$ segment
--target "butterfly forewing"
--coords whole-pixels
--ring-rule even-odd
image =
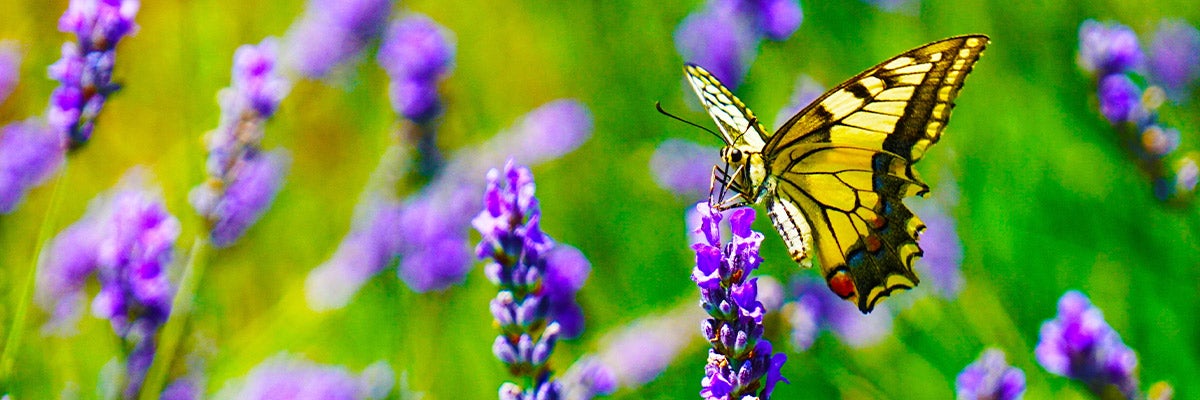
[[[714,119],[726,143],[742,151],[755,152],[760,152],[767,141],[768,134],[751,111],[727,88],[713,75],[702,67],[692,64],[686,64],[684,70],[688,81],[710,116]]]
[[[901,201],[908,196],[925,193],[928,189],[911,167],[942,134],[959,90],[989,40],[983,35],[949,38],[906,52],[864,72],[834,88],[796,115],[768,139],[763,151],[772,177],[776,178],[773,196],[794,201],[813,225],[812,233],[823,274],[836,294],[855,303],[864,313],[872,310],[877,302],[895,290],[912,288],[919,282],[911,264],[923,253],[915,241],[924,226]]]

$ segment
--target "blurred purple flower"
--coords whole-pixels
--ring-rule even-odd
[[[758,300],[757,278],[749,278],[762,261],[758,251],[764,235],[750,229],[755,217],[754,209],[742,208],[733,212],[728,223],[732,236],[728,244],[720,241],[719,228],[723,215],[712,210],[703,202],[698,205],[703,221],[700,229],[706,239],[691,246],[696,254],[696,265],[692,273],[692,279],[700,288],[701,306],[710,315],[702,324],[702,333],[711,343],[705,377],[702,381],[701,397],[707,399],[742,399],[745,395],[767,400],[778,381],[788,381],[780,375],[780,369],[786,360],[785,353],[773,354],[771,343],[763,338],[763,317],[766,311],[763,304]]]
[[[509,369],[512,374],[532,384],[524,388],[509,382],[500,387],[500,398],[529,399],[554,399],[559,397],[562,385],[551,378],[551,372],[547,363],[559,336],[575,337],[582,328],[582,314],[574,303],[574,293],[581,288],[591,268],[579,251],[558,249],[551,238],[540,230],[540,209],[531,171],[509,160],[502,171],[493,169],[487,173],[487,187],[484,197],[484,208],[471,222],[482,237],[475,250],[477,257],[490,260],[484,268],[488,280],[500,287],[497,296],[491,301],[490,308],[501,333],[493,343],[493,352]],[[570,312],[571,319],[559,322],[562,310]]]
[[[21,53],[16,42],[0,41],[0,105],[4,102],[16,86],[19,81],[21,58]]]
[[[1129,27],[1116,23],[1102,23],[1089,19],[1081,24],[1079,32],[1079,64],[1085,71],[1100,76],[1121,73],[1141,66],[1144,57],[1140,48],[1136,34]]]
[[[141,3],[136,0],[71,0],[67,9],[59,20],[59,31],[76,35],[77,42],[63,43],[61,60],[49,67],[49,76],[61,84],[53,93],[47,119],[56,132],[69,140],[72,148],[82,146],[90,139],[96,120],[107,97],[118,89],[119,85],[112,82],[112,74],[115,58],[115,48],[120,39],[138,30],[134,20]]]
[[[392,2],[387,0],[309,0],[304,15],[291,26],[287,35],[284,54],[288,56],[287,63],[289,67],[312,79],[324,78],[337,67],[358,56],[368,44],[383,32],[392,8]]]
[[[235,52],[231,86],[220,91],[218,96],[221,107],[221,120],[217,128],[205,135],[209,155],[206,164],[209,179],[191,191],[190,200],[193,206],[208,221],[213,245],[219,248],[233,245],[268,208],[281,186],[289,164],[287,154],[283,151],[263,152],[260,145],[265,122],[276,110],[290,88],[290,83],[282,77],[276,65],[277,45],[274,38],[268,38],[258,45],[243,45]]]
[[[1127,398],[1132,399],[1139,397],[1138,381],[1135,372],[1137,358],[1133,351],[1123,343],[1119,335],[1104,319],[1100,310],[1094,306],[1086,296],[1077,291],[1067,291],[1058,302],[1058,313],[1055,319],[1047,321],[1042,325],[1039,342],[1035,351],[1038,362],[1049,372],[1084,382],[1095,393],[1100,394],[1113,385]]]
[[[63,139],[45,126],[38,117],[24,121],[12,123],[0,129],[0,214],[6,214],[14,211],[27,192],[54,174],[63,165],[64,151]]]
[[[961,400],[1018,400],[1022,398],[1025,390],[1025,377],[1023,371],[1006,363],[1003,351],[996,349],[989,349],[983,353],[977,361],[967,366],[958,376],[956,382],[957,398]]]
[[[686,308],[677,309],[666,315],[643,317],[606,336],[599,358],[614,374],[619,387],[637,388],[657,378],[688,347],[702,338],[695,331],[695,322],[707,318],[707,314],[692,304],[688,304]]]
[[[714,147],[706,146],[682,139],[668,139],[660,144],[652,156],[650,163],[650,170],[659,186],[669,190],[681,197],[691,200],[703,198],[707,195],[711,179],[712,168],[719,160],[719,149]]]
[[[947,207],[951,204],[944,204],[928,198],[919,198],[909,202],[914,214],[919,216],[926,226],[925,231],[921,234],[920,245],[923,251],[922,257],[915,262],[916,272],[931,284],[934,293],[947,300],[956,298],[963,288],[964,280],[961,268],[963,257],[962,243],[957,233],[955,220],[948,212]],[[943,180],[942,185],[954,185],[953,180]]]
[[[722,6],[720,1],[707,3],[704,9],[692,13],[683,20],[675,32],[676,49],[686,61],[700,65],[713,73],[723,84],[731,89],[736,89],[755,58],[760,38],[751,21],[736,11],[734,7]]]
[[[793,34],[801,24],[803,19],[803,12],[799,0],[752,0],[747,2],[753,6],[760,28],[769,39],[777,41],[785,40]]]
[[[825,87],[807,75],[800,75],[796,81],[794,90],[788,102],[777,114],[775,120],[775,129],[782,127],[789,119],[815,100],[825,92]]]
[[[257,221],[269,206],[282,185],[284,176],[288,168],[289,158],[285,150],[277,150],[259,154],[242,162],[240,169],[212,206],[211,212],[204,214],[220,216],[212,223],[211,237],[215,247],[226,247],[237,241],[253,223]]]
[[[1179,102],[1186,100],[1200,75],[1200,31],[1185,21],[1176,19],[1162,21],[1155,33],[1150,45],[1147,62],[1150,79],[1164,88],[1172,100]]]
[[[396,112],[413,121],[424,122],[436,117],[440,112],[440,102],[437,96],[437,83],[453,69],[455,47],[453,34],[427,17],[419,14],[412,14],[395,21],[388,29],[378,55],[378,60],[391,78],[390,95]]]
[[[360,204],[360,211],[351,230],[333,256],[310,274],[306,284],[309,305],[318,311],[343,307],[365,281],[387,267],[396,257],[400,257],[398,275],[414,291],[442,290],[464,279],[472,260],[468,237],[472,215],[483,200],[482,179],[490,165],[503,163],[508,156],[532,165],[560,156],[575,149],[590,137],[592,130],[591,114],[585,106],[575,100],[556,100],[531,111],[511,127],[481,145],[458,152],[427,187],[402,202],[382,193],[390,192],[396,178],[390,176],[382,189],[373,189]],[[400,160],[386,160],[380,165],[382,169],[403,168]]]
[[[215,398],[239,400],[269,400],[284,399],[307,400],[330,399],[348,400],[385,398],[393,385],[393,371],[383,360],[366,368],[362,374],[353,374],[344,367],[316,364],[304,358],[284,353],[271,357],[252,369],[246,377],[227,383]]]
[[[82,291],[87,277],[95,272],[101,289],[92,302],[92,311],[95,316],[109,320],[115,332],[128,347],[126,365],[127,386],[124,391],[126,398],[137,394],[155,353],[155,335],[169,316],[174,290],[167,278],[167,270],[174,253],[174,242],[180,231],[179,221],[168,213],[159,196],[148,191],[143,174],[136,170],[128,175],[117,188],[93,201],[86,216],[54,238],[36,281],[38,303],[55,317],[46,328],[58,331],[74,329],[56,318],[71,319],[78,315],[77,307],[85,296]]]
[[[887,304],[879,304],[872,313],[864,315],[854,305],[839,298],[830,290],[825,282],[806,274],[798,277],[793,284],[794,301],[784,306],[784,315],[792,326],[791,341],[795,349],[799,351],[807,350],[814,343],[817,336],[822,330],[829,330],[845,344],[856,348],[869,346],[879,342],[892,333],[893,313]]]
[[[562,398],[568,400],[587,400],[599,396],[612,394],[617,389],[617,379],[612,368],[606,365],[594,356],[583,356],[569,367],[560,380],[562,384]]]
[[[1132,122],[1139,113],[1141,91],[1135,83],[1125,74],[1114,74],[1104,77],[1100,82],[1098,93],[1101,112],[1109,122],[1115,125],[1127,122]]]

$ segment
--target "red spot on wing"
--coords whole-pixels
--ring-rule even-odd
[[[870,221],[872,228],[877,229],[882,229],[887,223],[887,219],[882,216],[878,216]]]
[[[833,276],[829,278],[827,282],[831,290],[840,297],[844,299],[849,298],[855,294],[855,286],[850,276],[843,270],[838,270]]]
[[[870,235],[865,238],[865,243],[868,251],[875,252],[879,250],[882,244],[879,238],[874,235]]]

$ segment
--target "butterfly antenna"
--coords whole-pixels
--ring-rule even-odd
[[[692,122],[670,113],[664,110],[659,102],[656,101],[655,106],[659,113],[684,123],[703,130],[724,141],[724,139],[721,135],[710,129]]]

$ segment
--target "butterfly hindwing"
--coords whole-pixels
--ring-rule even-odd
[[[783,125],[768,141],[763,150],[771,174],[776,180],[771,197],[791,200],[813,224],[812,234],[823,274],[836,294],[855,303],[863,313],[871,311],[877,302],[894,290],[911,288],[919,283],[911,264],[923,253],[915,240],[924,226],[902,202],[902,198],[928,191],[911,166],[941,137],[960,87],[988,42],[987,36],[974,35],[944,39],[904,53],[875,66],[829,91]]]
[[[752,152],[759,152],[765,145],[768,135],[753,113],[727,88],[712,74],[700,66],[693,64],[686,64],[684,68],[686,78],[700,100],[703,106],[716,123],[726,143],[740,150]]]

